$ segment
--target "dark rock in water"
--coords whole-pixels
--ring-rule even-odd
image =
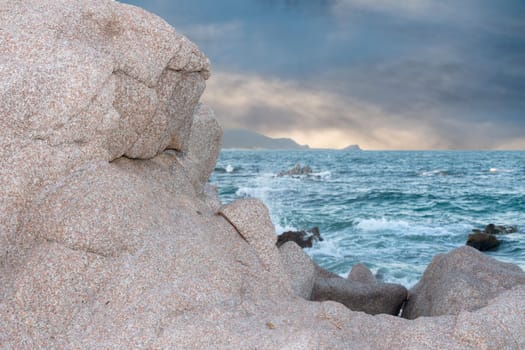
[[[306,231],[288,231],[281,234],[278,237],[276,245],[279,247],[285,243],[285,242],[292,241],[298,244],[302,248],[308,248],[312,247],[314,240],[323,241],[323,239],[320,234],[318,227],[314,227]]]
[[[499,246],[500,242],[494,235],[482,232],[476,232],[469,235],[467,240],[466,245],[470,246],[481,251],[485,251],[494,249]]]
[[[317,270],[317,276],[314,283],[311,298],[314,301],[323,301],[330,300],[339,302],[354,311],[361,311],[370,314],[383,314],[398,315],[400,310],[408,295],[407,289],[402,285],[386,283],[365,283],[348,280],[316,266]]]
[[[477,229],[473,229],[467,240],[466,245],[473,247],[481,251],[491,250],[499,246],[500,242],[495,236],[505,234],[514,233],[518,231],[517,227],[513,226],[494,225],[493,223],[489,223],[483,230]]]
[[[312,173],[312,169],[311,167],[307,165],[303,167],[298,163],[292,168],[286,171],[281,171],[276,175],[280,177],[285,176],[290,176],[307,175]]]
[[[499,225],[495,225],[491,223],[492,224],[489,224],[485,227],[484,232],[488,234],[506,234],[513,233],[517,232],[517,227],[513,226],[505,227],[507,226]]]

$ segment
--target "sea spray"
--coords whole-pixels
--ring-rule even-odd
[[[219,185],[219,195],[225,204],[238,198],[255,197],[262,199],[268,207],[277,233],[289,230],[302,230],[315,226],[319,227],[324,240],[305,250],[316,262],[345,277],[354,264],[364,263],[382,280],[411,286],[417,281],[434,256],[464,244],[471,229],[491,223],[518,226],[521,231],[501,238],[503,243],[498,250],[489,254],[501,260],[516,263],[525,269],[525,152],[368,152],[344,152],[328,150],[304,151],[223,151],[210,181]],[[276,176],[281,172],[291,169],[297,163],[312,167],[312,173],[302,176]]]

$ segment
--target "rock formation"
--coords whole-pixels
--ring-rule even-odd
[[[502,235],[507,234],[514,233],[518,231],[517,227],[513,226],[508,226],[499,225],[497,226],[491,223],[487,225],[483,231],[479,229],[472,229],[472,231],[469,235],[467,239],[466,245],[470,246],[478,250],[483,251],[494,250],[499,246],[501,242],[495,235]]]
[[[307,165],[303,166],[297,163],[290,169],[284,171],[280,171],[277,175],[278,177],[289,176],[295,176],[308,175],[312,173],[312,169],[311,167]]]
[[[317,274],[313,287],[311,299],[318,301],[334,300],[341,303],[354,311],[362,311],[371,314],[383,314],[398,315],[401,308],[407,297],[407,292],[406,288],[397,284],[383,283],[375,283],[370,280],[364,281],[358,281],[350,279],[346,279],[317,267]]]
[[[324,241],[320,234],[318,227],[314,227],[306,231],[288,231],[281,233],[283,234],[278,235],[276,244],[278,248],[285,243],[289,241],[293,241],[302,248],[311,248],[313,245],[313,241]]]
[[[410,297],[404,309],[403,317],[412,318],[423,316],[457,315],[464,311],[473,311],[489,304],[491,300],[499,294],[519,284],[525,284],[525,273],[516,265],[500,262],[473,249],[465,246],[456,249],[448,253],[436,256],[426,270],[422,278],[410,291]]]
[[[480,251],[487,251],[496,249],[501,243],[494,235],[482,232],[475,232],[468,235],[466,245],[474,248]]]
[[[453,315],[409,320],[387,315],[374,316],[351,311],[337,301],[311,302],[297,296],[297,287],[287,276],[267,211],[261,203],[251,199],[221,207],[212,187],[205,183],[215,161],[221,132],[207,107],[197,105],[209,74],[209,62],[197,47],[157,17],[138,8],[113,1],[26,0],[2,2],[0,21],[0,188],[0,348],[32,349],[39,348],[143,348],[218,349],[226,348],[293,349],[384,349],[401,348],[424,349],[525,349],[525,286],[519,285],[488,297],[486,307]]]
[[[377,279],[376,278],[373,274],[365,265],[361,264],[357,264],[352,267],[352,268],[347,278],[350,281],[363,283],[368,284],[373,284],[377,283]]]

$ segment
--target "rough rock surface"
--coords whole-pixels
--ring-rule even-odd
[[[217,132],[209,133],[209,145],[196,145],[209,153],[191,156],[193,122],[196,105],[209,73],[209,63],[200,51],[161,19],[138,8],[110,0],[1,1],[0,32],[0,188],[0,349],[29,349],[98,348],[265,349],[525,349],[525,286],[517,286],[491,300],[485,308],[452,316],[422,318],[412,321],[386,315],[373,316],[351,311],[338,302],[310,302],[295,296],[281,262],[266,208],[256,201],[239,202],[224,210],[232,224],[217,214],[218,202],[210,186],[199,187],[213,159]],[[185,162],[191,158],[194,168]]]
[[[195,108],[194,116],[187,148],[187,151],[181,161],[186,170],[189,179],[198,193],[203,192],[203,188],[214,169],[221,147],[221,143],[222,129],[214,117],[214,114],[210,107],[200,104]]]
[[[407,318],[412,319],[422,316],[435,316],[452,314],[456,315],[464,311],[473,311],[490,304],[491,300],[499,294],[511,288],[516,285],[525,283],[525,274],[517,265],[500,262],[479,252],[471,247],[463,246],[448,253],[436,256],[426,270],[422,278],[410,291],[409,299],[404,309],[403,316]]]
[[[296,294],[306,300],[310,300],[316,276],[316,266],[308,255],[294,242],[286,242],[279,247],[279,251],[284,269],[286,271],[293,289]]]
[[[360,282],[348,280],[336,275],[335,276],[324,273],[319,273],[315,280],[311,300],[322,301],[330,300],[339,302],[346,306],[353,311],[362,311],[372,315],[381,314],[398,315],[401,308],[407,297],[407,291],[405,287],[397,284]]]
[[[377,280],[373,273],[366,266],[362,264],[357,264],[352,267],[352,268],[348,275],[347,279],[352,282],[358,282],[366,284],[373,284],[377,283]]]

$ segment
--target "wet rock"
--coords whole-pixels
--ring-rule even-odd
[[[280,177],[285,176],[292,176],[307,175],[312,173],[312,169],[310,166],[306,165],[307,166],[302,166],[299,164],[294,164],[296,165],[292,168],[288,170],[280,172],[276,175]]]
[[[481,232],[475,232],[477,233],[472,233],[468,236],[467,240],[466,245],[470,246],[481,251],[485,251],[492,250],[496,248],[500,245],[500,241],[492,234],[485,233]]]
[[[286,242],[291,241],[295,242],[297,244],[302,248],[311,248],[314,241],[324,241],[320,234],[318,227],[314,227],[306,231],[287,231],[279,235],[278,235],[276,244],[278,248],[279,247]]]
[[[514,233],[518,231],[517,227],[513,226],[511,226],[495,225],[491,223],[486,226],[483,232],[489,234],[497,235],[500,234],[507,234]]]

